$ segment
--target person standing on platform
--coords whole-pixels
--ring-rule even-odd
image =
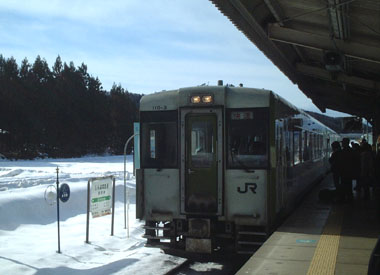
[[[375,176],[375,187],[376,187],[380,188],[380,134],[379,136],[376,143],[375,144],[375,158],[374,162]]]
[[[376,145],[377,147],[374,165],[375,167],[375,173],[376,177],[374,186],[373,191],[374,189],[374,196],[376,201],[377,207],[377,217],[379,221],[380,219],[380,137],[379,135],[377,141]]]
[[[357,143],[353,142],[351,142],[351,148],[354,154],[355,163],[354,168],[355,166],[354,177],[355,182],[356,180],[356,185],[354,189],[355,190],[359,192],[360,192],[362,188],[361,179],[361,154],[363,146],[361,146]],[[362,145],[364,145],[363,142]]]
[[[343,138],[342,143],[342,149],[339,156],[338,164],[340,173],[342,189],[342,196],[341,198],[343,202],[352,202],[353,198],[352,185],[352,181],[355,175],[356,168],[355,165],[355,156],[352,150],[349,145],[349,138]]]
[[[380,137],[379,135],[378,142],[376,145],[375,149],[374,166],[375,179],[374,186],[374,190],[380,192]]]
[[[333,175],[333,180],[335,188],[337,193],[340,193],[340,182],[339,163],[339,155],[341,151],[341,147],[339,142],[338,141],[334,141],[331,145],[332,149],[332,153],[329,159],[330,167],[331,167],[331,171]]]
[[[369,187],[374,175],[374,163],[371,144],[365,143],[362,147],[362,151],[360,156],[361,158],[361,177],[360,181],[365,193],[364,199],[368,200],[369,198]]]

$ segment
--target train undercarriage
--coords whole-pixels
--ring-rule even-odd
[[[192,253],[204,253],[208,254],[222,252],[227,252],[243,254],[253,254],[265,241],[268,235],[267,230],[263,227],[257,226],[236,224],[232,222],[216,221],[215,219],[194,217],[195,218],[182,219],[178,219],[171,221],[146,221],[144,228],[146,233],[143,237],[147,239],[147,246],[155,247],[159,247],[163,249],[168,249],[183,250]]]

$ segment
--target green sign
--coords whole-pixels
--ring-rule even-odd
[[[93,203],[101,202],[103,201],[110,200],[111,198],[111,196],[107,196],[103,197],[94,198],[90,201]]]

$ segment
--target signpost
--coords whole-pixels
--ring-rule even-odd
[[[56,180],[56,187],[53,185],[49,185],[45,191],[45,200],[49,205],[53,205],[56,201],[57,207],[57,218],[58,240],[58,249],[57,253],[61,253],[60,246],[60,214],[59,201],[66,202],[69,200],[70,194],[70,189],[68,184],[64,183],[63,183],[60,188],[59,183],[59,169],[57,166],[56,171],[57,175]]]
[[[89,214],[91,211],[93,219],[95,218],[107,215],[112,214],[111,229],[111,236],[113,236],[114,227],[115,191],[115,178],[112,176],[105,177],[97,178],[92,178],[88,180],[87,195],[87,212],[86,235],[86,243],[89,243]]]
[[[129,190],[129,188],[127,192],[126,183],[126,173],[127,175],[126,166],[126,153],[129,142],[139,134],[140,133],[136,132],[131,136],[129,137],[124,146],[124,228],[127,229],[127,235],[129,239]],[[138,151],[139,150],[139,146],[137,146]],[[125,201],[127,201],[128,199],[128,202]],[[127,223],[128,221],[128,225]]]
[[[59,172],[59,168],[57,166],[56,170],[57,176],[56,183],[57,187],[57,200],[56,198],[57,206],[57,220],[58,238],[58,253],[61,253],[60,248],[60,221],[59,204],[59,180],[58,176]]]

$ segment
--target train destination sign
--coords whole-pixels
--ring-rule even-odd
[[[231,119],[234,120],[249,120],[253,119],[253,112],[249,111],[240,112],[236,111],[235,112],[231,112]]]
[[[112,200],[112,178],[108,177],[110,178],[105,178],[99,179],[92,181],[91,190],[91,205],[90,207],[93,218],[100,217],[106,215],[111,214]]]

